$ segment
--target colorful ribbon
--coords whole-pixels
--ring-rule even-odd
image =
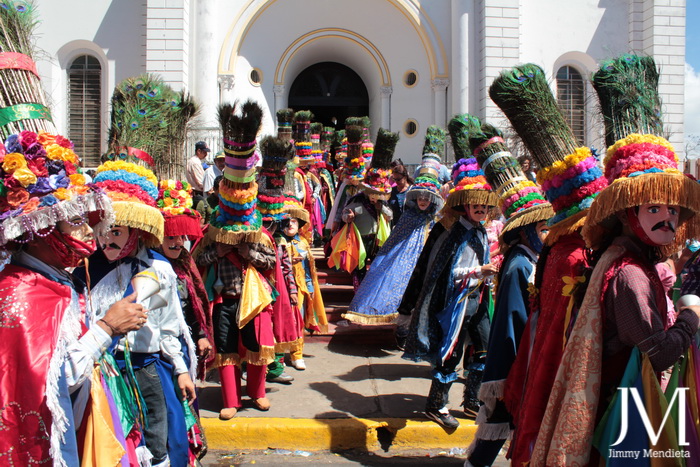
[[[31,119],[43,119],[52,121],[50,110],[47,107],[40,104],[27,103],[23,104],[18,104],[0,109],[0,126],[4,126],[17,121]]]

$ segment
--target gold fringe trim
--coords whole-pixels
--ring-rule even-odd
[[[246,354],[245,361],[249,364],[261,366],[267,366],[275,360],[275,346],[262,346],[261,344],[259,352],[253,352],[247,351]]]
[[[545,240],[545,245],[550,246],[557,242],[559,238],[568,235],[579,233],[585,222],[588,211],[588,209],[586,209],[549,227],[549,232]]]
[[[275,343],[274,349],[276,353],[292,352],[300,347],[304,347],[303,346],[304,339],[303,336],[295,340],[289,342]]]
[[[471,189],[469,190],[462,190],[456,191],[448,195],[446,202],[446,205],[452,208],[460,207],[466,204],[484,204],[490,206],[497,206],[498,198],[494,192],[481,189]]]
[[[399,313],[392,313],[392,314],[383,316],[369,315],[353,312],[348,311],[348,312],[341,314],[342,318],[346,319],[351,322],[359,324],[368,325],[380,325],[393,324],[397,317]]]
[[[115,225],[126,226],[133,228],[139,229],[149,234],[151,238],[147,238],[145,241],[146,246],[150,248],[160,246],[163,240],[164,232],[164,219],[160,211],[155,208],[142,203],[125,201],[116,201],[112,203],[115,214]]]
[[[249,243],[262,244],[271,248],[274,248],[269,237],[261,231],[247,232],[233,232],[210,225],[206,236],[212,241],[232,245],[237,245],[241,243]]]
[[[217,353],[214,360],[210,366],[209,369],[217,368],[228,365],[241,367],[241,360],[239,354],[235,353],[221,354]]]
[[[289,205],[285,205],[283,209],[285,213],[286,212],[292,217],[296,218],[303,221],[308,224],[310,221],[310,216],[307,210],[299,206]]]
[[[517,212],[507,220],[499,236],[499,242],[504,245],[503,237],[509,232],[524,226],[542,221],[545,221],[554,216],[554,212],[550,203],[545,203],[533,206],[521,211]]]
[[[594,249],[598,249],[617,223],[616,213],[623,211],[628,208],[645,204],[657,203],[671,205],[677,205],[684,208],[681,212],[679,225],[676,232],[675,240],[672,244],[659,248],[663,254],[673,254],[683,246],[687,238],[692,238],[700,232],[700,223],[695,215],[700,208],[700,184],[682,174],[658,173],[653,173],[630,178],[618,179],[599,193],[588,212],[582,231],[582,235],[588,247]]]

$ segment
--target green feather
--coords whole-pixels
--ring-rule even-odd
[[[593,76],[593,85],[598,95],[605,128],[606,146],[612,145],[618,140],[632,133],[664,135],[661,107],[661,102],[658,92],[659,73],[653,58],[648,56],[641,56],[626,54],[619,57],[602,62],[598,70]]]
[[[438,155],[442,158],[444,158],[445,152],[445,147],[446,133],[444,129],[436,125],[430,125],[427,129],[422,154],[432,153]]]
[[[448,124],[448,128],[456,160],[471,157],[472,150],[469,141],[472,134],[480,131],[481,125],[479,118],[468,114],[461,114],[452,118]]]
[[[494,81],[489,90],[490,97],[502,110],[521,139],[540,167],[546,167],[574,152],[574,149],[580,145],[576,140],[572,131],[558,106],[542,68],[534,64],[525,64],[502,71]]]
[[[393,133],[383,128],[379,128],[376,141],[374,145],[374,151],[370,167],[382,169],[389,169],[393,158],[396,145],[399,139],[399,133]]]

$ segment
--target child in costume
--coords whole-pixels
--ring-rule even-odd
[[[385,324],[395,321],[398,315],[397,311],[414,267],[426,241],[428,233],[434,224],[436,215],[445,203],[439,194],[440,185],[437,180],[438,173],[431,165],[421,166],[418,177],[406,193],[403,215],[386,242],[380,249],[367,275],[357,291],[343,318],[362,324]],[[377,152],[381,149],[378,143]]]
[[[538,186],[527,179],[519,165],[508,149],[499,130],[482,122],[481,127],[471,127],[469,142],[488,181],[500,195],[499,208],[505,215],[507,220],[500,235],[500,250],[504,252],[504,258],[499,270],[497,294],[489,338],[489,346],[478,397],[482,404],[476,418],[478,427],[474,440],[469,448],[469,462],[475,466],[487,466],[493,463],[511,431],[511,417],[502,401],[506,378],[515,358],[529,315],[529,296],[535,273],[535,265],[547,233],[546,221],[555,214]],[[465,399],[474,395],[465,394]]]
[[[540,168],[538,176],[541,187],[556,214],[549,222],[549,232],[539,259],[531,301],[532,309],[517,354],[504,389],[504,401],[515,425],[510,453],[514,464],[521,464],[529,460],[568,337],[587,283],[586,272],[590,267],[591,257],[580,233],[590,204],[607,182],[592,151],[578,145],[572,131],[560,111],[544,73],[539,66],[526,64],[501,72],[489,90],[493,100],[504,112]],[[530,125],[535,117],[538,122],[537,126]]]
[[[361,192],[360,184],[364,178],[368,163],[363,155],[362,148],[364,134],[362,128],[362,119],[355,117],[348,117],[345,123],[345,128],[339,136],[344,136],[341,141],[341,147],[339,155],[345,155],[342,171],[336,173],[340,182],[332,208],[325,227],[335,234],[343,225],[343,209],[352,197]],[[347,132],[352,128],[351,134]]]
[[[367,272],[369,266],[388,237],[393,213],[386,202],[391,192],[391,187],[388,181],[390,173],[390,165],[398,138],[398,133],[393,133],[380,128],[371,167],[367,171],[362,186],[363,191],[350,199],[343,209],[342,218],[346,224],[354,224],[358,231],[366,253],[365,263],[363,267],[358,266],[352,273],[354,289],[357,291]],[[351,127],[347,129],[349,158],[360,142],[356,135],[359,127]]]
[[[268,365],[266,381],[289,384],[295,379],[284,373],[284,352],[289,351],[293,354],[300,352],[303,342],[303,333],[304,321],[297,306],[298,290],[290,257],[285,246],[275,241],[277,259],[273,277],[269,277],[279,294],[273,306],[272,322],[275,341],[275,360]],[[294,155],[294,146],[288,141],[268,136],[263,139],[260,144],[262,159],[262,167],[258,175],[258,208],[262,216],[264,226],[274,239],[280,223],[290,217],[285,208],[285,197],[283,191],[288,162]]]
[[[434,365],[431,387],[426,403],[426,416],[444,426],[451,428],[459,427],[459,422],[450,414],[447,406],[450,387],[457,378],[456,368],[461,361],[467,345],[472,344],[478,354],[485,354],[488,338],[488,320],[486,302],[482,300],[485,278],[498,272],[489,262],[489,251],[486,234],[481,224],[487,215],[488,206],[495,206],[495,197],[474,158],[458,160],[453,169],[454,187],[447,198],[442,221],[450,222],[449,227],[433,228],[425,248],[415,268],[400,307],[400,313],[412,315],[403,357],[412,360],[426,360]],[[458,141],[453,135],[453,145],[460,148],[460,154],[466,154],[466,137]]]
[[[151,249],[161,244],[163,233],[163,218],[155,205],[158,192],[156,178],[149,169],[127,162],[106,162],[97,169],[95,184],[105,190],[113,201],[116,216],[113,226],[105,235],[98,235],[100,250],[91,259],[89,266],[89,277],[93,285],[91,294],[97,317],[101,318],[110,304],[132,292],[131,278],[145,270],[149,270],[152,277],[156,278],[160,288],[160,292],[140,302],[149,310],[147,320],[137,332],[129,334],[120,340],[116,348],[116,360],[129,375],[131,365],[142,396],[148,409],[144,431],[146,445],[153,457],[153,466],[169,462],[173,465],[187,465],[189,454],[188,429],[180,400],[183,396],[192,401],[196,398],[194,383],[196,363],[195,351],[176,288],[177,276],[167,259]],[[177,388],[172,384],[175,377]]]
[[[218,416],[224,420],[233,419],[241,405],[241,363],[247,361],[247,391],[255,407],[261,410],[269,410],[270,404],[265,392],[265,376],[267,365],[274,360],[274,340],[272,326],[272,289],[262,274],[275,269],[276,258],[274,245],[267,233],[262,231],[262,216],[256,208],[257,188],[255,167],[258,157],[256,151],[256,138],[262,119],[262,109],[253,101],[242,104],[240,116],[233,105],[225,104],[219,107],[219,121],[223,131],[226,166],[219,190],[220,198],[217,214],[211,221],[207,236],[211,244],[203,248],[196,258],[197,265],[206,266],[208,291],[214,298],[213,320],[215,344],[224,405]],[[255,292],[255,296],[245,294],[243,289]]]
[[[288,199],[285,205],[285,211],[290,217],[280,223],[281,231],[277,237],[278,244],[286,248],[292,263],[297,289],[297,305],[302,311],[304,318],[304,327],[312,332],[326,332],[328,323],[316,271],[315,263],[310,246],[304,237],[299,234],[300,230],[309,219],[308,211],[302,208],[300,204],[293,199]],[[301,371],[307,369],[303,357],[303,339],[300,345],[290,350],[291,363],[294,368]]]
[[[688,237],[696,236],[700,186],[677,169],[677,157],[671,145],[663,138],[649,134],[633,133],[610,144],[604,162],[608,186],[601,191],[591,205],[582,232],[587,245],[602,254],[592,272],[581,307],[563,353],[531,458],[533,463],[574,464],[596,463],[607,459],[613,440],[599,435],[592,450],[594,427],[606,427],[600,416],[621,382],[626,367],[644,352],[642,369],[652,379],[675,363],[691,344],[700,323],[700,307],[682,307],[674,324],[669,326],[664,288],[654,265],[680,250]],[[640,74],[628,81],[624,76],[630,71],[656,72],[654,63],[626,56],[600,67],[599,72],[609,76],[627,68],[627,72],[609,82],[609,100],[600,99],[606,121],[606,140],[631,129],[660,127],[661,120],[656,106],[639,105],[658,101],[655,78],[645,83]],[[577,423],[562,434],[559,420],[571,417],[573,412]],[[659,394],[647,394],[645,403],[658,403]],[[634,439],[648,448],[647,439]],[[645,88],[645,99],[639,99],[639,92]],[[628,88],[633,94],[624,94]]]

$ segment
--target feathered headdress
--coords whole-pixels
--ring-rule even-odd
[[[386,198],[391,194],[391,186],[389,182],[389,178],[391,174],[391,162],[393,158],[396,145],[399,139],[399,134],[380,128],[377,135],[376,143],[374,146],[374,154],[370,166],[367,170],[362,184],[364,191],[368,194],[376,194]]]
[[[286,196],[284,194],[285,175],[287,171],[287,164],[294,156],[294,147],[292,143],[276,137],[268,136],[261,141],[260,146],[262,157],[262,168],[258,176],[258,208],[263,217],[263,221],[280,221],[287,217],[284,210]]]
[[[281,140],[286,141],[290,141],[292,138],[292,123],[294,119],[294,110],[290,108],[284,108],[286,109],[281,109],[276,112],[277,122],[277,135]]]
[[[444,129],[434,125],[430,125],[427,130],[423,150],[422,162],[420,166],[418,175],[415,180],[413,185],[409,188],[406,194],[405,202],[415,202],[418,197],[423,196],[428,196],[431,201],[437,206],[437,211],[442,208],[444,201],[440,193],[441,186],[438,179],[441,162],[441,159],[444,155],[445,136],[446,136]]]
[[[482,122],[480,130],[470,133],[470,144],[481,168],[484,172],[486,178],[493,187],[499,197],[498,205],[506,220],[500,236],[507,243],[511,243],[518,229],[527,225],[547,220],[554,215],[554,211],[539,187],[534,183],[527,179],[520,166],[509,150],[500,131],[491,125]]]
[[[312,150],[311,131],[311,119],[313,118],[313,114],[307,110],[295,112],[294,119],[294,126],[293,135],[296,152],[296,162],[300,165],[306,165],[315,162]]]
[[[604,161],[606,178],[610,185],[602,190],[592,205],[582,232],[588,246],[597,249],[609,235],[613,226],[618,222],[616,214],[629,208],[649,203],[681,206],[681,221],[676,230],[676,239],[672,244],[660,247],[662,254],[668,256],[680,249],[687,238],[696,236],[700,233],[697,213],[700,208],[700,185],[678,169],[678,158],[672,145],[663,137],[652,134],[640,134],[641,130],[662,132],[660,117],[656,115],[660,106],[658,94],[658,73],[651,57],[644,58],[626,55],[604,63],[594,76],[595,87],[601,98],[601,107],[604,113],[606,140],[616,140],[608,149]],[[637,102],[631,103],[626,99],[637,97]]]
[[[182,160],[185,137],[190,120],[196,115],[198,109],[192,98],[185,92],[175,92],[158,75],[145,74],[135,77],[127,78],[117,85],[112,96],[112,106],[111,121],[108,139],[109,148],[104,161],[124,161],[145,164],[152,169],[156,169],[160,172],[168,172],[174,160]]]
[[[312,164],[318,164],[323,162],[323,150],[321,146],[321,134],[323,131],[323,124],[319,122],[315,122],[311,124],[310,135],[312,146],[312,155],[314,160],[309,162]]]
[[[542,69],[535,64],[525,64],[502,72],[494,81],[489,91],[491,98],[503,111],[539,166],[538,181],[555,212],[550,221],[551,226],[546,243],[551,244],[563,235],[577,231],[583,224],[587,210],[599,192],[607,183],[603,176],[594,153],[588,147],[579,147],[571,129],[566,122],[558,106]]]
[[[497,199],[486,179],[476,160],[471,154],[469,139],[470,133],[480,130],[481,123],[478,118],[465,114],[456,116],[449,122],[448,129],[457,161],[453,166],[452,173],[453,188],[449,192],[446,202],[446,207],[462,212],[465,204],[482,204],[495,207]]]
[[[247,101],[240,108],[240,114],[236,113],[236,105],[224,104],[219,106],[219,122],[222,129],[224,150],[226,154],[226,165],[219,190],[219,204],[217,214],[210,220],[209,238],[217,242],[235,245],[243,242],[254,243],[270,242],[268,237],[261,232],[262,216],[256,207],[258,188],[256,181],[256,164],[260,158],[256,148],[256,139],[262,120],[263,112],[259,105],[252,101]]]
[[[346,177],[352,180],[360,180],[364,179],[366,167],[366,162],[362,154],[362,140],[363,134],[362,127],[354,125],[347,126],[345,131],[347,143],[345,163],[345,173]]]

